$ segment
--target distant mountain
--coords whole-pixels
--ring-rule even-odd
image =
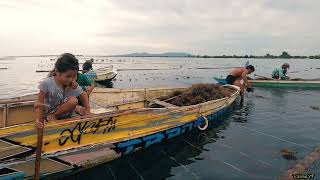
[[[116,57],[191,57],[192,55],[187,53],[181,52],[170,52],[158,54],[152,54],[144,52],[140,53],[135,53],[120,55],[113,55]]]

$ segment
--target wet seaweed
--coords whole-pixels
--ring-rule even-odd
[[[310,106],[311,109],[320,111],[320,107],[318,106]]]
[[[228,87],[224,87],[216,84],[195,84],[183,92],[178,90],[167,96],[160,97],[160,100],[168,102],[177,106],[184,106],[193,105],[206,102],[209,101],[219,99],[226,97],[230,97],[235,91],[236,90]]]
[[[295,154],[297,154],[297,152],[290,149],[286,147],[280,150],[281,155],[284,159],[291,160],[297,160],[297,158]]]

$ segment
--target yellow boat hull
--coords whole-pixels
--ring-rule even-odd
[[[160,96],[166,95],[177,89],[175,88],[123,90],[111,89],[113,90],[102,89],[97,89],[90,98],[98,107],[92,109],[98,113],[88,117],[78,117],[61,121],[49,122],[45,126],[43,138],[43,157],[41,165],[42,175],[47,175],[64,172],[71,171],[76,167],[88,168],[112,160],[140,149],[146,148],[152,145],[188,132],[203,124],[205,120],[212,121],[216,120],[226,111],[239,95],[238,88],[231,97],[215,100],[196,105],[180,107],[152,108],[146,108],[147,102]],[[0,153],[0,165],[12,171],[11,175],[16,176],[20,175],[25,178],[33,176],[33,170],[30,166],[34,160],[34,154],[37,142],[37,132],[34,126],[33,122],[18,124],[10,119],[2,120],[3,124],[17,124],[0,129]],[[6,117],[10,117],[9,112],[11,112],[10,106],[7,102],[5,106]],[[3,176],[10,176],[7,174],[0,174],[0,178]],[[28,106],[31,100],[24,104]],[[20,108],[25,107],[23,106],[20,101]],[[19,106],[15,106],[11,108],[16,108]]]

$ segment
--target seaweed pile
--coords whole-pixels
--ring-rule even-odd
[[[173,104],[177,106],[186,106],[193,105],[206,102],[209,101],[219,99],[226,97],[230,97],[236,90],[228,87],[224,87],[217,84],[195,84],[191,86],[191,87],[184,91],[180,91],[178,90],[167,96],[160,97],[160,101],[165,101],[171,104]]]
[[[280,150],[281,155],[284,159],[291,160],[296,160],[297,158],[295,154],[296,154],[298,153],[286,147]]]

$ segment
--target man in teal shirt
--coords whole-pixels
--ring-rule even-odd
[[[277,79],[286,80],[290,78],[287,76],[286,75],[288,68],[289,70],[290,65],[287,63],[285,63],[281,66],[277,66],[274,70],[273,68],[272,74],[273,75],[271,75],[273,79]]]
[[[83,90],[84,91],[86,92],[88,96],[91,94],[94,88],[94,82],[87,77],[87,76],[83,74],[78,72],[77,76],[77,80],[76,81]],[[86,66],[86,64],[84,64],[83,67],[83,73],[88,72],[90,70],[90,66]],[[82,105],[82,103],[79,98],[79,105]],[[92,64],[91,67],[92,69]]]
[[[94,88],[94,84],[86,75],[79,73],[77,75],[77,80],[76,80],[79,85],[83,90],[84,92],[85,90],[88,94],[89,95],[90,95]]]

